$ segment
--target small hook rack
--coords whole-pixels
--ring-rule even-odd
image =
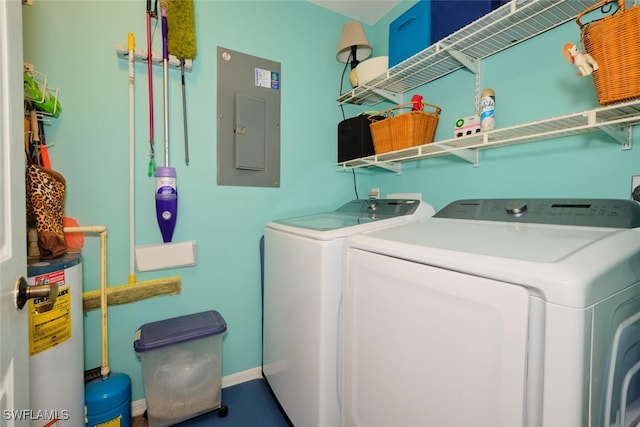
[[[116,53],[119,59],[128,60],[129,51],[126,46],[121,43],[116,43]],[[137,47],[134,51],[134,61],[147,63],[148,59],[147,51]],[[163,65],[163,60],[161,52],[152,51],[152,61],[153,65]],[[173,55],[169,55],[168,65],[179,70],[182,61]],[[184,65],[185,72],[190,72],[192,67],[192,59],[186,59]]]
[[[53,87],[48,84],[48,80],[46,75],[36,70],[32,64],[24,63],[23,68],[24,99],[33,103],[34,107],[39,111],[48,116],[59,117],[61,110],[61,106],[58,99],[59,91],[58,87]]]

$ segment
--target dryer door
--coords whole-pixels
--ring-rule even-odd
[[[525,417],[526,366],[529,294],[521,287],[371,253],[352,248],[348,253],[347,281],[344,292],[343,365],[343,425],[364,427],[379,426],[465,426],[510,427],[522,424]]]

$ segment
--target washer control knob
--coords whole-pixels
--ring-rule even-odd
[[[527,210],[527,206],[525,202],[521,201],[513,201],[506,204],[505,208],[506,212],[512,215],[518,216],[524,214]]]

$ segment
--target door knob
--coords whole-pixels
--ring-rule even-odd
[[[16,307],[20,311],[29,299],[42,298],[47,298],[47,301],[38,307],[37,312],[45,312],[51,310],[55,303],[58,293],[58,284],[56,283],[36,285],[28,285],[27,280],[23,277],[21,277],[17,280],[15,289]]]

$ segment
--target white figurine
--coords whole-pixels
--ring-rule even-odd
[[[598,70],[598,65],[591,55],[587,53],[581,53],[578,49],[576,45],[572,43],[568,43],[564,46],[563,50],[565,58],[576,66],[579,70],[577,74],[579,76],[586,76],[592,74],[592,72]]]

